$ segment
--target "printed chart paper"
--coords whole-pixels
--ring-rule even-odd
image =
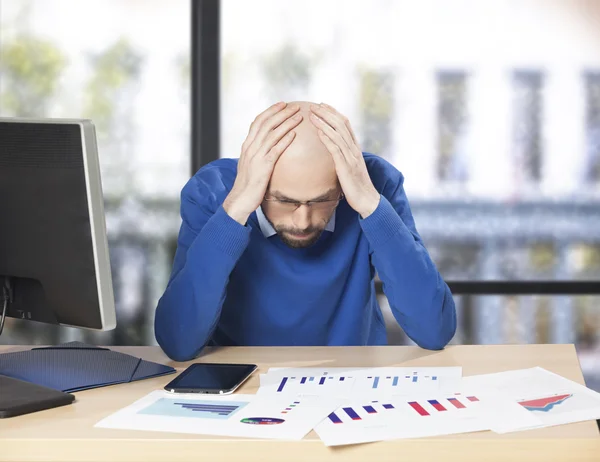
[[[204,395],[200,398],[195,395],[186,394],[176,395],[162,391],[155,391],[97,423],[95,427],[213,435],[294,440],[300,440],[340,404],[339,400],[310,397],[297,398],[288,396],[263,398],[252,395],[232,395],[210,398]]]
[[[499,399],[491,395],[478,395],[470,393],[454,393],[450,394],[426,395],[396,397],[369,401],[354,401],[341,405],[314,429],[327,446],[354,444],[393,439],[427,437],[490,430],[492,421],[501,421],[522,418],[529,419],[528,412],[516,403]]]
[[[529,412],[536,419],[537,423],[517,420],[513,422],[495,422],[492,429],[499,433],[503,433],[534,428],[551,426],[588,420],[600,419],[600,394],[584,386],[539,367],[527,369],[467,377],[463,378],[463,383],[473,389],[486,390],[491,393],[496,393],[518,404]]]
[[[462,367],[412,367],[398,367],[392,368],[351,369],[345,368],[330,368],[270,369],[268,374],[261,374],[260,379],[261,383],[258,395],[281,395],[332,396],[348,398],[375,398],[381,396],[422,393],[444,390],[455,390],[460,382],[462,374]]]
[[[324,443],[328,446],[362,443],[401,438],[412,438],[488,430],[489,426],[482,411],[481,401],[475,396],[452,395],[452,396],[406,399],[401,399],[373,400],[369,402],[360,402],[356,401],[351,404],[343,404],[318,425],[315,430]]]

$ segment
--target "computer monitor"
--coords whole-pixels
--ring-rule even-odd
[[[116,319],[103,204],[103,198],[94,124],[90,120],[76,119],[50,119],[0,118],[0,320],[2,319],[3,293],[9,295],[6,316],[40,322],[98,330],[110,330],[116,327]]]

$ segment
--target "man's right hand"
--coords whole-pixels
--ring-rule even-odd
[[[270,107],[258,116],[252,123],[247,137],[243,144],[238,164],[237,175],[232,189],[223,203],[223,207],[229,216],[244,226],[250,214],[256,210],[262,202],[275,165],[280,156],[291,143],[296,135],[293,129],[303,120],[297,104],[288,105],[281,102]]]

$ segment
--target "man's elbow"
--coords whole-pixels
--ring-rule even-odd
[[[442,350],[452,339],[455,332],[455,328],[453,331],[441,333],[440,335],[415,340],[415,343],[420,347],[424,349],[431,350]]]
[[[173,361],[182,362],[193,360],[199,355],[204,345],[200,346],[196,345],[191,345],[181,336],[176,335],[174,332],[166,332],[166,327],[161,325],[157,322],[155,322],[155,337],[158,344],[166,355]]]
[[[423,327],[423,334],[413,339],[419,347],[430,350],[441,350],[451,341],[455,334],[457,329],[456,310],[452,295],[448,289],[445,294],[440,315],[437,321]]]
[[[156,331],[156,339],[163,352],[172,360],[178,362],[186,362],[195,359],[199,355],[202,348],[198,349],[190,346],[187,346],[182,342],[172,339],[165,339]]]

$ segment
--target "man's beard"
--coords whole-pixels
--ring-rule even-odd
[[[301,232],[296,229],[292,229],[281,226],[275,228],[280,239],[287,245],[292,248],[306,248],[311,246],[318,241],[325,228],[311,227]],[[306,236],[310,235],[310,237],[299,239],[295,238],[290,233]]]

